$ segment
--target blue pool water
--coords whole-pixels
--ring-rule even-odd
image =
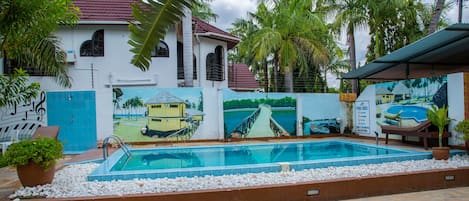
[[[391,114],[396,114],[402,111],[400,118],[407,119],[413,119],[420,123],[420,122],[427,120],[427,108],[418,106],[398,105],[394,106],[392,106],[387,109],[387,112]]]
[[[119,150],[102,163],[97,169],[88,176],[88,181],[97,180],[106,181],[119,179],[124,180],[138,178],[161,178],[166,177],[171,178],[184,176],[188,177],[210,175],[241,174],[246,173],[277,172],[281,170],[280,163],[289,163],[291,169],[299,170],[324,167],[367,164],[407,160],[431,159],[431,153],[411,151],[371,145],[341,141],[322,141],[320,142],[301,142],[236,145],[203,146],[195,147],[178,147],[143,149],[131,149],[132,157],[128,158],[123,151]]]

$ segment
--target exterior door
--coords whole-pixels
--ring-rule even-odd
[[[64,153],[71,154],[83,152],[96,147],[97,134],[96,127],[96,106],[95,91],[71,91],[69,92],[47,92],[47,115],[48,125],[55,125],[60,126],[59,136],[58,137],[64,144]]]

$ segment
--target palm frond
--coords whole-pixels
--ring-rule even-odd
[[[129,26],[130,33],[130,38],[128,42],[132,47],[130,51],[135,54],[130,62],[143,71],[148,70],[151,62],[151,52],[156,44],[164,37],[168,29],[179,21],[184,15],[184,9],[191,9],[191,0],[148,0],[144,1],[140,0],[136,3],[132,4],[132,13],[136,21],[131,23]]]
[[[61,48],[61,44],[60,39],[51,34],[49,36],[42,38],[36,42],[33,42],[31,47],[27,48],[21,48],[19,49],[21,53],[17,54],[15,59],[19,62],[20,65],[29,66],[37,69],[42,72],[46,72],[47,75],[53,76],[57,83],[62,86],[67,88],[71,87],[71,80],[69,75],[68,77],[68,69],[66,65],[66,55],[65,51]]]

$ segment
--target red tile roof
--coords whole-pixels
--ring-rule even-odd
[[[130,7],[131,3],[138,1],[136,0],[73,0],[74,4],[79,7],[81,12],[80,19],[82,21],[126,21],[133,20],[132,11]]]
[[[239,41],[239,39],[235,36],[212,25],[198,18],[193,16],[192,18],[192,22],[194,27],[194,33],[213,33],[221,35],[226,37],[220,37],[215,35],[207,36],[208,37],[214,39],[225,41],[228,43],[228,49],[230,49],[236,45]]]
[[[80,17],[80,21],[101,21],[101,23],[106,22],[126,22],[134,19],[132,15],[131,3],[137,2],[137,0],[73,0],[75,5],[80,8],[81,13]],[[228,49],[230,49],[240,41],[235,36],[203,21],[193,16],[192,21],[194,25],[194,33],[213,33],[221,35],[221,36],[214,35],[204,36],[205,37],[211,38],[227,42],[228,44]]]
[[[262,89],[257,81],[256,81],[254,76],[252,72],[251,72],[246,64],[230,64],[229,66],[228,81],[228,87],[234,90],[245,91],[252,91]]]

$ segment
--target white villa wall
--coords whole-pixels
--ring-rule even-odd
[[[57,85],[53,79],[49,77],[31,77],[31,81],[37,81],[41,83],[41,87],[47,91],[65,91],[92,90],[96,91],[97,138],[101,139],[113,133],[112,112],[113,114],[112,99],[112,86],[140,86],[150,84],[151,87],[157,87],[172,88],[177,87],[177,70],[176,66],[177,60],[176,37],[174,30],[170,30],[164,40],[170,48],[170,57],[151,58],[153,59],[150,69],[144,72],[131,64],[130,63],[132,55],[129,51],[130,47],[127,42],[130,34],[126,25],[111,25],[107,26],[99,25],[79,25],[81,26],[63,28],[56,32],[57,36],[62,39],[62,43],[64,50],[74,50],[76,57],[76,63],[69,65],[69,74],[72,79],[72,87],[68,90]],[[80,57],[80,47],[83,42],[90,39],[95,31],[100,29],[104,29],[104,57]],[[93,71],[90,69],[93,64]]]
[[[130,63],[132,55],[129,51],[131,47],[127,42],[130,35],[127,25],[80,25],[72,27],[64,27],[57,31],[56,35],[61,39],[64,50],[73,50],[77,61],[69,65],[69,74],[72,80],[72,87],[68,89],[60,87],[52,77],[31,77],[30,81],[39,82],[45,91],[71,91],[92,90],[96,91],[97,139],[102,139],[113,133],[113,126],[112,117],[113,113],[112,98],[112,87],[120,86],[131,87],[143,87],[174,88],[178,87],[177,72],[177,37],[174,29],[170,30],[164,39],[170,50],[170,57],[153,57],[150,69],[144,72]],[[223,123],[223,113],[218,114],[222,107],[222,101],[211,97],[222,97],[217,89],[228,88],[227,43],[203,37],[199,37],[197,41],[194,37],[194,53],[197,59],[198,80],[194,80],[194,86],[204,88],[204,113],[209,113],[207,121],[215,124],[206,124],[200,128],[204,139],[223,139]],[[206,81],[206,55],[213,52],[218,45],[223,46],[225,57],[224,81]],[[104,29],[104,57],[80,57],[80,47],[83,42],[92,38],[93,33],[100,29]],[[197,140],[197,134],[193,137]],[[217,104],[219,108],[213,106]]]
[[[211,39],[203,37],[199,37],[200,44],[196,38],[194,45],[194,53],[197,59],[197,72],[198,78],[196,82],[195,80],[194,86],[205,88],[215,88],[217,89],[228,88],[228,67],[227,58],[228,58],[226,42]],[[214,81],[206,80],[206,58],[208,53],[214,53],[217,46],[222,46],[224,50],[224,81]]]
[[[457,73],[453,74],[448,74],[448,103],[449,107],[448,110],[448,114],[449,118],[454,119],[450,123],[449,127],[451,131],[455,125],[460,121],[464,120],[464,113],[465,109],[464,102],[464,73]],[[453,131],[452,136],[449,140],[449,144],[456,145],[460,144],[464,144],[464,142],[456,136],[457,133]]]
[[[224,121],[223,116],[223,109],[220,110],[220,106],[222,109],[223,99],[222,101],[223,95],[218,93],[220,90],[213,88],[202,88],[203,98],[203,107],[204,119],[204,123],[200,125],[195,134],[190,138],[194,140],[207,139],[223,139],[223,125]]]

